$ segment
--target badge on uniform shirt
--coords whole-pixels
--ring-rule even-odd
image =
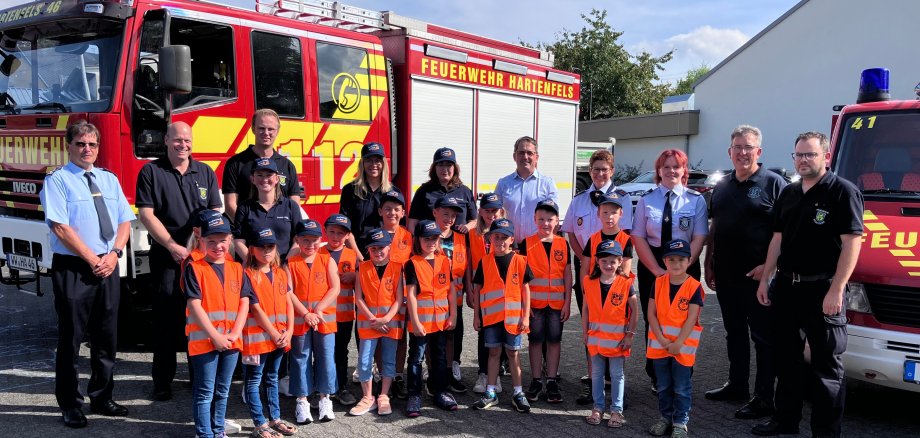
[[[680,217],[679,222],[679,227],[680,229],[685,231],[689,229],[690,227],[692,217],[688,216],[683,216],[685,217]]]
[[[399,248],[404,250],[404,249],[408,248],[409,245],[407,240],[403,239],[398,242]]]
[[[746,196],[752,199],[757,199],[761,197],[762,192],[761,188],[757,186],[752,186],[749,190]]]
[[[554,250],[553,252],[555,260],[558,261],[562,261],[564,257],[563,251],[561,250]]]
[[[582,217],[579,217],[577,220],[577,224],[580,228],[583,224],[583,222],[584,222]]]
[[[392,291],[393,289],[393,279],[388,277],[387,279],[386,277],[384,284],[385,288],[389,291]]]
[[[445,273],[439,273],[438,276],[438,283],[441,285],[443,285],[447,283],[447,277]]]
[[[326,274],[325,272],[317,272],[315,273],[314,274],[314,282],[318,284],[324,283]]]
[[[517,285],[519,284],[519,274],[517,273],[512,273],[512,275],[511,280],[512,284]]]
[[[813,220],[815,224],[822,225],[825,223],[826,217],[827,216],[829,212],[825,210],[820,209],[816,209],[816,212],[814,220]]]
[[[621,293],[611,293],[611,303],[616,306],[620,306],[622,304],[623,300],[623,294]]]
[[[685,297],[681,297],[679,300],[678,305],[678,309],[681,311],[688,311],[689,309],[689,300]]]
[[[284,185],[286,185],[286,178],[288,178],[284,175],[279,173],[279,184],[283,186]]]
[[[352,268],[351,263],[346,261],[341,263],[341,269],[342,271],[347,273],[352,271]]]
[[[465,253],[462,251],[456,251],[458,252],[454,252],[456,259],[459,264],[465,263]]]
[[[198,190],[199,195],[200,199],[204,200],[208,199],[207,198],[208,191],[206,187],[199,187]]]

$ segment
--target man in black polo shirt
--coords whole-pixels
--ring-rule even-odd
[[[136,190],[136,203],[140,219],[153,239],[149,255],[152,277],[158,284],[154,295],[153,306],[155,323],[158,331],[154,335],[154,354],[152,370],[155,400],[162,401],[171,399],[171,384],[176,372],[176,352],[185,346],[185,316],[186,300],[184,295],[179,289],[179,263],[188,256],[187,244],[192,232],[192,216],[198,211],[205,209],[221,209],[221,202],[215,172],[208,166],[191,158],[192,144],[192,130],[185,122],[176,122],[168,126],[165,138],[168,156],[148,163],[140,170]]]
[[[844,296],[847,283],[857,262],[863,230],[863,196],[852,183],[837,177],[826,169],[830,156],[828,138],[821,133],[808,132],[799,135],[795,144],[794,163],[802,180],[785,187],[776,203],[773,236],[769,246],[764,272],[757,293],[758,302],[773,307],[776,363],[778,381],[775,398],[776,412],[771,420],[752,429],[753,434],[767,436],[798,432],[802,414],[804,386],[816,381],[819,386],[814,390],[811,426],[813,436],[840,436],[845,397],[844,372],[841,357],[846,348],[847,335]],[[810,363],[805,368],[803,356],[804,345],[807,340],[811,352]],[[769,292],[768,279],[777,270],[772,290]],[[807,378],[801,374],[804,368],[815,374],[813,378]]]
[[[725,328],[729,363],[729,379],[722,387],[706,392],[705,397],[712,400],[748,400],[749,392],[750,357],[749,328],[756,352],[756,374],[753,398],[734,414],[736,418],[745,419],[761,418],[773,414],[774,376],[772,335],[769,307],[760,306],[755,295],[762,276],[768,247],[772,237],[773,205],[786,184],[784,179],[760,165],[762,133],[758,128],[742,124],[733,130],[728,151],[734,170],[716,185],[710,202],[711,222],[705,269],[705,278],[710,288],[716,290]]]
[[[290,160],[282,155],[273,147],[280,129],[280,119],[277,113],[270,109],[259,109],[253,114],[251,128],[255,137],[255,143],[245,150],[231,157],[226,163],[223,173],[222,186],[226,216],[232,220],[236,215],[237,207],[252,196],[252,183],[250,179],[255,161],[260,158],[268,158],[274,161],[278,170],[279,182],[283,195],[289,197],[300,205],[300,193],[296,168]]]

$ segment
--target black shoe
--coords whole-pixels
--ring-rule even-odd
[[[658,392],[657,388],[657,384],[656,382],[652,382],[650,387],[653,394],[657,396]]]
[[[155,389],[153,395],[154,401],[169,401],[172,397],[172,392],[170,388],[166,388],[162,389]]]
[[[468,389],[461,381],[457,380],[451,375],[448,379],[448,383],[447,388],[450,392],[455,393],[465,393]]]
[[[405,379],[400,376],[396,376],[393,381],[391,388],[391,391],[397,399],[405,400],[408,396]]]
[[[748,391],[746,388],[742,388],[735,386],[730,382],[727,382],[720,388],[708,391],[705,394],[705,398],[709,400],[720,401],[737,401],[748,400],[750,396]]]
[[[63,408],[62,413],[65,426],[72,428],[82,428],[87,426],[87,420],[80,407],[64,409]]]
[[[590,375],[585,375],[580,378],[580,382],[584,385],[591,385],[591,379]]]
[[[799,434],[799,427],[796,425],[784,425],[773,419],[771,419],[764,423],[754,426],[751,431],[754,435],[763,436],[775,436],[781,434]]]
[[[775,412],[772,404],[759,397],[755,396],[752,399],[735,412],[735,418],[740,419],[758,419],[770,416]]]
[[[562,395],[558,384],[556,379],[549,379],[546,385],[546,398],[548,403],[555,404],[562,403],[563,401]]]
[[[539,399],[540,395],[543,391],[543,385],[540,379],[533,379],[531,384],[525,393],[527,400],[533,402]]]
[[[590,386],[586,386],[583,390],[582,395],[574,402],[578,405],[582,406],[595,403],[592,395],[592,391]]]
[[[98,402],[93,401],[91,404],[91,412],[107,416],[113,416],[122,417],[126,416],[130,413],[127,408],[114,402],[113,400],[109,399],[109,400]]]

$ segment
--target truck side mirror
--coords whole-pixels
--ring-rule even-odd
[[[187,93],[191,92],[192,85],[191,64],[190,47],[185,45],[168,45],[159,49],[159,80],[160,88],[168,93]]]

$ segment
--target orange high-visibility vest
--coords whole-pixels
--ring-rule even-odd
[[[588,268],[589,275],[594,269],[596,265],[596,260],[595,253],[597,246],[601,241],[601,232],[599,231],[591,236],[589,240],[590,248],[590,258]],[[625,251],[626,245],[630,240],[630,235],[623,230],[619,231],[614,240],[620,244],[621,248]]]
[[[485,239],[483,235],[477,229],[473,229],[468,234],[470,242],[470,250],[472,262],[471,268],[474,270],[477,269],[482,259],[488,252],[486,248]]]
[[[428,334],[444,330],[449,319],[450,307],[450,263],[446,256],[437,253],[434,260],[434,268],[424,257],[417,255],[411,257],[410,261],[414,266],[418,283],[418,290],[416,291],[417,311],[419,322]]]
[[[531,303],[531,308],[541,309],[548,306],[555,310],[561,310],[564,305],[565,290],[563,278],[567,263],[566,242],[564,238],[554,235],[551,250],[552,257],[548,259],[543,243],[536,234],[525,239],[527,254],[526,260],[533,273],[534,277],[530,283]]]
[[[331,261],[328,254],[317,253],[310,268],[300,253],[289,259],[288,265],[291,273],[293,288],[295,295],[308,310],[312,313],[328,292],[329,288],[328,277],[328,265]],[[336,306],[330,304],[321,314],[322,320],[316,327],[318,332],[322,334],[335,333],[337,329],[336,318]],[[295,316],[295,328],[294,335],[299,336],[305,334],[308,330],[306,322],[303,316]]]
[[[463,305],[458,299],[462,295],[464,284],[464,275],[468,265],[467,254],[467,248],[465,236],[457,232],[453,232],[453,253],[450,262],[451,268],[452,298],[455,304]]]
[[[223,282],[206,260],[200,259],[190,264],[191,270],[187,275],[195,275],[201,290],[201,306],[207,314],[210,322],[218,333],[227,334],[232,331],[239,310],[243,271],[241,264],[231,261],[224,261],[224,275]],[[188,352],[190,356],[204,354],[215,350],[207,331],[191,316],[188,308],[186,308],[186,334],[188,338]],[[232,349],[243,349],[243,344],[241,338],[233,343]]]
[[[665,338],[672,342],[676,340],[688,316],[690,301],[694,292],[700,287],[700,282],[692,277],[688,277],[679,290],[672,303],[669,294],[669,274],[656,278],[655,293],[656,315],[662,332]],[[656,338],[653,332],[649,330],[647,357],[651,359],[656,359],[668,357],[675,357],[678,362],[685,366],[693,366],[695,362],[695,357],[702,331],[698,317],[690,334],[681,347],[679,354],[673,355],[667,352]]]
[[[278,267],[271,267],[272,281],[261,270],[246,269],[244,273],[248,276],[259,305],[266,315],[269,321],[277,331],[282,332],[287,328],[287,295],[289,286],[287,276],[284,270]],[[270,334],[256,320],[254,312],[250,312],[243,331],[243,355],[257,355],[272,352],[278,348],[271,338]],[[287,346],[284,351],[289,351],[291,346]]]
[[[483,327],[503,322],[507,332],[515,335],[523,333],[519,327],[523,313],[523,282],[527,266],[526,257],[514,254],[510,263],[507,274],[504,280],[500,276],[494,253],[485,256],[482,261],[484,285],[481,290],[479,299]]]
[[[390,253],[389,257],[391,262],[396,262],[404,264],[409,260],[412,255],[412,234],[400,225],[392,236],[392,242],[390,246]]]
[[[620,342],[624,339],[629,317],[627,302],[630,295],[630,288],[635,279],[635,275],[630,272],[629,276],[616,275],[605,300],[601,302],[600,280],[585,276],[583,281],[584,295],[588,308],[588,333],[587,347],[590,354],[611,357],[630,356],[630,350],[624,350],[619,347]]]
[[[403,264],[391,260],[385,268],[382,278],[378,276],[376,267],[371,260],[360,263],[359,277],[364,303],[375,317],[385,316],[397,299],[398,287],[403,278]],[[357,328],[360,339],[373,339],[383,337],[387,337],[398,340],[402,337],[403,323],[403,313],[398,311],[387,325],[389,331],[385,334],[372,328],[370,321],[360,310],[357,314]]]
[[[354,282],[348,282],[340,281],[340,291],[336,303],[336,322],[349,322],[355,320],[355,311]],[[357,265],[357,254],[352,248],[343,247],[337,266],[340,273],[350,273],[355,272]],[[319,251],[320,254],[325,254],[331,256],[329,250],[324,246]]]
[[[179,263],[180,269],[180,277],[184,274],[186,262],[187,261],[191,263],[205,258],[205,254],[198,247],[194,247],[189,253],[186,259]],[[228,252],[225,257],[225,261],[234,261],[233,257]],[[180,282],[180,290],[185,293],[185,287],[184,282]]]

